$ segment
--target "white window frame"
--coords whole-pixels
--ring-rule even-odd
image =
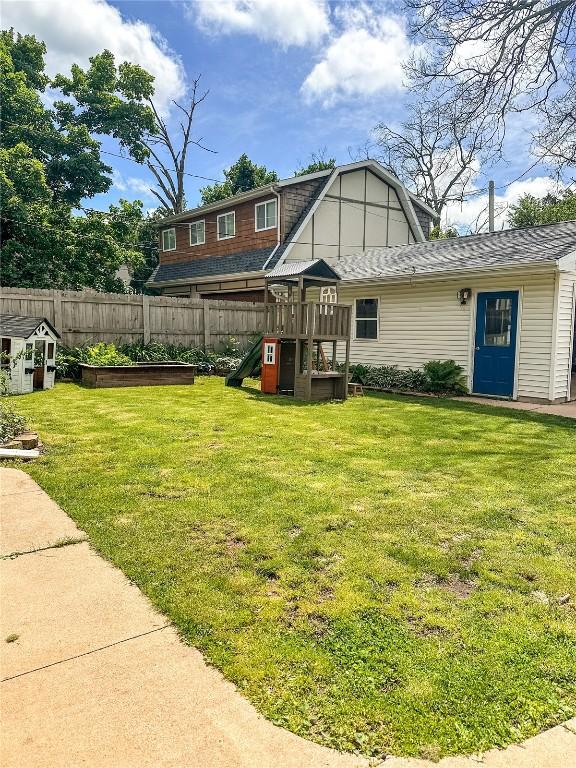
[[[336,286],[325,286],[320,288],[320,302],[327,304],[334,304],[338,303],[337,289]]]
[[[264,231],[272,229],[276,229],[278,224],[278,202],[276,198],[272,198],[267,200],[259,202],[255,204],[255,231],[257,232]],[[275,219],[274,224],[262,227],[258,227],[258,208],[262,206],[266,206],[271,203],[275,203]],[[264,219],[266,222],[266,207],[265,209]]]
[[[197,220],[199,221],[190,222],[189,227],[189,245],[192,247],[205,244],[206,242],[206,233],[205,220]],[[192,227],[194,224],[196,227],[200,224],[204,225],[203,226],[203,240],[193,243],[191,239]]]
[[[266,342],[264,346],[264,365],[275,365],[276,349],[276,344],[272,342]]]
[[[164,229],[162,231],[162,252],[176,251],[176,230],[175,226],[170,228]],[[174,232],[174,248],[165,248],[165,241],[164,236],[170,232]]]
[[[354,340],[363,343],[378,342],[380,334],[380,297],[376,296],[361,296],[354,299]],[[375,300],[376,302],[376,318],[357,318],[357,302],[368,299]],[[357,320],[375,320],[376,324],[376,338],[370,338],[358,337],[357,332]]]
[[[235,215],[235,210],[229,211],[221,214],[217,216],[217,240],[223,240],[230,239],[236,236]],[[233,217],[234,227],[233,226],[234,232],[232,235],[228,235],[220,236],[219,220],[230,215]]]

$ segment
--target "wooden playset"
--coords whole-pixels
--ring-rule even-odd
[[[261,343],[257,343],[245,358],[246,363],[227,379],[228,386],[240,386],[243,378],[254,372],[255,364],[261,365],[261,392],[268,394],[282,394],[305,400],[347,399],[350,343],[351,307],[321,300],[325,297],[335,298],[334,288],[340,279],[336,272],[323,260],[287,263],[272,270],[266,277],[264,324],[265,331]],[[341,365],[337,365],[338,344],[342,346]],[[307,301],[307,296],[313,293],[317,301]],[[324,348],[324,344],[329,346],[329,357]],[[272,295],[276,301],[269,301]]]

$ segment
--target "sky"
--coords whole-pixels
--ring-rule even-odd
[[[254,161],[277,171],[282,179],[310,161],[311,154],[323,150],[339,164],[351,162],[368,142],[374,142],[373,128],[380,122],[399,124],[411,95],[404,83],[402,64],[413,50],[401,0],[344,1],[314,0],[138,0],[126,2],[107,0],[11,0],[3,2],[2,27],[36,35],[47,43],[47,73],[68,72],[73,62],[86,66],[90,56],[108,47],[119,61],[128,60],[142,65],[155,76],[156,101],[172,125],[178,117],[171,100],[185,100],[189,79],[201,75],[201,85],[210,92],[196,114],[195,133],[214,153],[192,150],[188,172],[204,178],[187,177],[186,199],[191,208],[200,201],[199,187],[223,179],[223,171],[244,152]],[[527,191],[538,196],[555,187],[544,167],[536,165],[529,151],[529,118],[524,116],[510,123],[504,160],[495,167],[479,170],[473,184],[478,188],[486,188],[489,177],[495,179],[499,227],[506,222],[506,208]],[[101,210],[121,198],[142,200],[147,210],[156,206],[149,187],[154,183],[147,169],[127,159],[106,155],[102,158],[113,167],[113,185],[108,193],[92,198],[88,205]],[[480,194],[450,207],[443,221],[467,232],[486,206],[486,195]],[[119,152],[113,141],[105,138],[102,145],[107,152]]]

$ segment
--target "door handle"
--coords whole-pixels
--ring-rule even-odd
[[[480,349],[480,347],[479,346],[475,346],[475,351],[479,351]]]

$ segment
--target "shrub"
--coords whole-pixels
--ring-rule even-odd
[[[18,435],[25,431],[26,427],[26,423],[24,417],[17,413],[2,399],[0,402],[0,443],[8,442]]]
[[[431,360],[424,365],[423,369],[428,381],[428,385],[429,391],[436,393],[463,394],[467,392],[466,382],[463,372],[463,368],[452,360],[443,361],[437,360]]]
[[[10,394],[11,388],[11,382],[10,373],[6,370],[0,370],[0,396],[5,396]]]
[[[225,375],[239,365],[242,356],[240,352],[225,354],[221,351],[205,351],[198,347],[188,347],[176,344],[163,344],[156,342],[138,342],[129,344],[120,344],[117,349],[113,344],[101,344],[71,348],[59,347],[56,360],[57,377],[62,378],[80,378],[80,362],[99,365],[127,365],[138,362],[155,362],[178,361],[196,365],[199,373],[209,374],[214,373]],[[225,348],[230,348],[233,342],[228,342]]]
[[[359,364],[350,364],[351,381],[360,384],[385,390],[428,392],[439,394],[464,394],[467,390],[463,369],[452,360],[446,361],[430,361],[425,364],[422,369],[400,369],[396,366],[374,366]]]

